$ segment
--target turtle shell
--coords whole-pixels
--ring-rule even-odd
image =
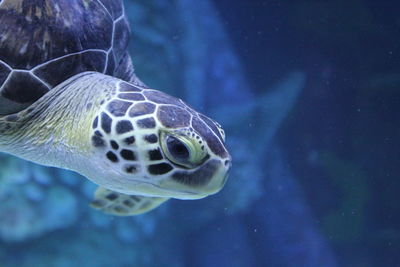
[[[95,71],[114,76],[120,63],[125,60],[130,31],[128,22],[124,12],[122,0],[0,0],[0,114],[8,114],[20,111],[34,102],[50,90],[65,80],[79,73],[86,71]]]

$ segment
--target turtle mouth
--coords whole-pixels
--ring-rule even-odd
[[[134,194],[137,194],[145,196],[154,197],[166,197],[182,199],[199,199],[207,196],[208,195],[203,195],[198,192],[180,188],[167,188],[150,182],[144,181],[140,181],[140,185],[137,185],[136,188],[140,187],[139,192],[134,192]]]
[[[120,193],[131,194],[135,194],[152,197],[165,197],[186,200],[191,200],[200,199],[216,193],[220,191],[227,181],[230,164],[224,164],[223,160],[215,159],[211,159],[201,166],[193,170],[182,170],[176,171],[164,180],[157,182],[149,180],[136,180],[131,182],[129,188]]]
[[[170,178],[159,185],[158,187],[169,193],[171,197],[179,199],[200,199],[219,192],[225,184],[227,180],[230,167],[230,163],[226,164],[221,160],[217,159],[211,159],[200,167],[194,170],[181,170],[174,173]]]

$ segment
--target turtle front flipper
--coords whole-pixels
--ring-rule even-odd
[[[91,203],[90,206],[103,212],[107,214],[118,216],[129,216],[142,214],[152,210],[160,205],[170,198],[154,197],[149,197],[133,195],[128,195],[120,193],[107,189],[100,187],[99,186],[94,195],[94,199]]]

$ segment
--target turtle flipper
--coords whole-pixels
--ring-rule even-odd
[[[145,213],[157,207],[170,198],[154,197],[149,197],[133,195],[128,195],[120,193],[107,189],[100,187],[99,186],[94,195],[94,199],[91,203],[90,206],[107,214],[118,216],[130,216]]]

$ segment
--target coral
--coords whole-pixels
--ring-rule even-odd
[[[2,202],[0,209],[0,236],[2,240],[10,242],[19,242],[34,238],[55,230],[67,228],[75,223],[78,213],[78,200],[73,192],[64,186],[56,185],[57,176],[50,178],[54,181],[49,180],[51,170],[40,166],[14,158],[3,159],[6,156],[2,156],[3,160],[7,162],[6,168],[2,168],[0,175],[0,199]]]

